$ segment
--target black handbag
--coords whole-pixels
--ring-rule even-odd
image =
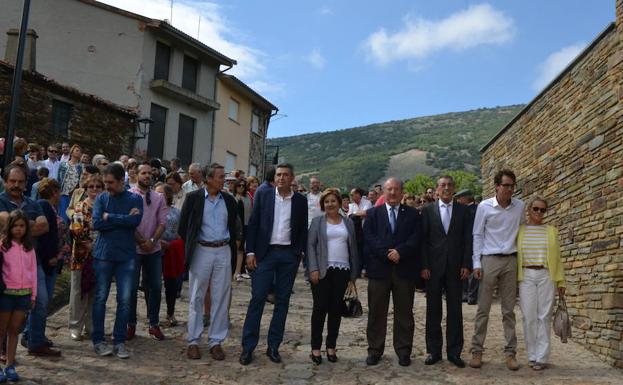
[[[359,300],[355,283],[351,281],[349,283],[343,299],[342,306],[342,316],[349,318],[357,318],[362,316],[363,312],[362,306]]]

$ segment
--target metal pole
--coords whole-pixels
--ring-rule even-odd
[[[16,115],[19,104],[19,100],[21,87],[22,71],[26,37],[28,26],[28,21],[30,4],[30,0],[24,0],[23,12],[20,31],[17,55],[13,76],[11,91],[11,95],[10,110],[8,118],[4,152],[4,156],[2,162],[2,168],[4,169],[6,164],[10,163],[13,159],[13,141],[15,134]]]

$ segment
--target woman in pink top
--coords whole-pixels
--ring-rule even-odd
[[[28,216],[22,211],[17,210],[10,213],[7,226],[2,237],[0,249],[3,258],[2,265],[2,278],[6,287],[0,296],[0,342],[8,335],[6,368],[0,372],[0,382],[11,381],[19,381],[14,365],[18,334],[26,318],[27,312],[34,307],[37,289],[37,272],[36,257],[30,232]]]

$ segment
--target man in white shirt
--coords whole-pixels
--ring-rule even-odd
[[[70,147],[69,143],[65,142],[63,142],[61,146],[61,150],[62,156],[61,154],[60,162],[64,162],[69,161],[70,157]]]
[[[56,145],[49,145],[47,150],[48,158],[43,162],[42,166],[47,168],[49,171],[49,175],[48,177],[56,180],[58,179],[58,175],[60,164],[61,163],[58,159],[58,149]]]
[[[482,356],[487,329],[488,319],[495,287],[498,287],[502,311],[505,343],[506,366],[511,370],[517,370],[519,366],[515,358],[517,345],[514,308],[516,303],[517,285],[517,252],[516,239],[520,224],[525,221],[525,204],[520,200],[512,198],[516,184],[516,177],[512,171],[504,169],[494,175],[496,196],[485,200],[478,206],[473,227],[473,261],[474,277],[481,280],[478,298],[478,307],[475,319],[475,329],[471,347],[472,358],[468,365],[473,368],[480,368],[482,364]]]
[[[200,164],[196,163],[192,163],[189,167],[189,175],[190,179],[182,184],[182,189],[187,193],[191,193],[189,192],[195,191],[203,187],[201,168]]]
[[[366,194],[364,190],[360,188],[355,188],[350,191],[351,202],[349,206],[349,213],[359,216],[364,217],[366,216],[366,211],[373,207],[370,201],[366,198]]]
[[[308,204],[308,228],[311,223],[312,219],[323,214],[320,208],[320,198],[321,194],[320,187],[320,180],[314,176],[310,178],[310,192],[306,195]]]

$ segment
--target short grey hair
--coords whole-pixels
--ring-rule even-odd
[[[193,163],[189,165],[188,171],[190,172],[191,169],[195,169],[196,170],[201,171],[201,165],[198,163]]]
[[[205,179],[209,177],[213,177],[216,170],[219,169],[224,169],[224,166],[223,166],[218,163],[213,163],[203,168],[202,172],[204,180]]]

